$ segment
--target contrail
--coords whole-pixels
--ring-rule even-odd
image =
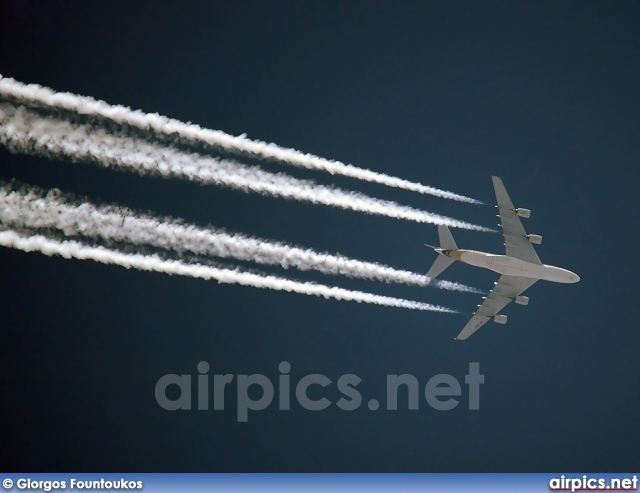
[[[0,95],[31,103],[49,107],[73,111],[82,114],[107,118],[119,124],[124,124],[144,130],[171,136],[176,136],[194,142],[204,143],[229,151],[233,151],[256,157],[275,160],[302,168],[318,170],[416,192],[469,203],[483,204],[477,200],[450,192],[336,161],[326,159],[310,154],[305,154],[294,149],[283,148],[275,144],[249,139],[244,136],[233,136],[217,130],[209,130],[194,124],[188,124],[156,114],[143,112],[118,105],[110,105],[103,101],[70,93],[56,92],[51,89],[35,84],[25,84],[10,78],[0,79]]]
[[[243,191],[318,204],[423,223],[428,223],[481,231],[494,231],[487,228],[454,219],[333,187],[323,186],[309,180],[301,180],[281,173],[273,174],[254,166],[246,166],[236,162],[186,153],[167,147],[160,147],[141,139],[106,133],[105,129],[95,129],[87,125],[79,125],[44,117],[21,106],[16,108],[8,104],[0,104],[0,141],[12,151],[57,158],[67,157],[75,161],[87,160],[106,167],[113,167],[134,171],[142,175],[153,174],[165,177],[179,177],[202,183],[228,187]]]
[[[10,247],[27,252],[37,251],[49,256],[58,255],[68,259],[92,260],[101,263],[136,269],[217,281],[221,283],[239,284],[259,288],[293,292],[327,298],[386,306],[446,313],[458,313],[450,309],[436,305],[378,295],[312,283],[299,282],[272,276],[264,276],[237,270],[217,268],[198,264],[190,264],[174,260],[165,260],[155,256],[122,253],[102,247],[91,247],[75,241],[58,241],[40,235],[26,236],[12,230],[0,231],[0,246]]]
[[[16,189],[9,184],[0,182],[0,222],[7,226],[60,230],[67,236],[81,235],[115,241],[124,241],[138,245],[149,245],[182,253],[188,251],[195,254],[255,262],[268,265],[279,265],[284,268],[293,267],[303,271],[313,270],[332,275],[344,275],[349,277],[422,286],[429,285],[447,290],[474,293],[482,293],[471,287],[447,281],[433,280],[427,276],[404,270],[398,270],[381,264],[356,260],[340,255],[335,255],[243,235],[209,228],[205,229],[168,219],[164,220],[147,215],[137,215],[129,209],[111,206],[98,207],[87,202],[75,206],[73,197],[66,197],[57,190],[44,194],[42,190],[35,187]]]

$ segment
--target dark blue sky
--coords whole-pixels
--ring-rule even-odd
[[[453,340],[480,298],[476,295],[358,281],[287,271],[296,278],[441,304],[461,310],[465,315],[420,313],[174,277],[8,250],[0,250],[2,407],[3,469],[37,470],[252,471],[528,471],[629,470],[637,468],[640,432],[637,297],[638,191],[640,143],[640,5],[636,2],[126,2],[76,3],[7,0],[0,5],[0,71],[3,75],[118,103],[301,150],[463,194],[494,204],[490,175],[502,177],[516,205],[533,209],[526,230],[545,236],[538,252],[543,262],[571,269],[583,278],[576,286],[539,282],[529,291],[530,306],[508,306],[508,325],[488,324],[464,344]],[[436,242],[435,227],[207,187],[10,154],[0,148],[0,176],[135,208],[426,273],[434,257],[422,244]],[[276,412],[276,402],[241,425],[235,421],[235,404],[223,412],[167,412],[154,402],[154,384],[165,373],[194,374],[201,360],[209,361],[211,373],[266,374],[275,382],[280,361],[290,361],[293,382],[309,373],[323,373],[334,381],[345,372],[360,375],[362,397],[384,399],[386,374],[412,373],[423,384],[436,373],[450,373],[462,381],[470,362],[478,362],[485,378],[479,411],[468,411],[465,393],[458,408],[444,413],[430,409],[421,395],[419,411],[341,411],[334,406],[317,414],[294,406],[290,412]],[[269,163],[267,167],[495,228],[494,208],[464,204]],[[459,246],[501,253],[503,238],[495,234],[453,230]],[[442,278],[488,289],[498,274],[455,264]],[[336,401],[335,385],[326,395]]]

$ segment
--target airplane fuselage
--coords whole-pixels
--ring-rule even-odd
[[[524,277],[561,283],[577,283],[581,278],[573,272],[559,267],[548,265],[531,263],[512,257],[471,250],[450,250],[437,248],[436,251],[440,254],[473,266],[484,268],[501,274]]]

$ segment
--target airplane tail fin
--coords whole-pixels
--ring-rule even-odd
[[[434,263],[427,273],[427,276],[433,279],[439,275],[452,264],[455,260],[439,253]],[[457,250],[458,247],[448,227],[439,224],[438,231],[440,242],[440,248],[446,250]],[[431,245],[426,245],[432,247]]]

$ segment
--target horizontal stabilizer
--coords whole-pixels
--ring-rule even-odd
[[[458,247],[448,227],[443,225],[438,225],[438,231],[440,242],[440,248],[447,250],[458,250]]]
[[[434,263],[427,273],[427,277],[434,279],[453,263],[454,259],[442,255],[438,255]]]

